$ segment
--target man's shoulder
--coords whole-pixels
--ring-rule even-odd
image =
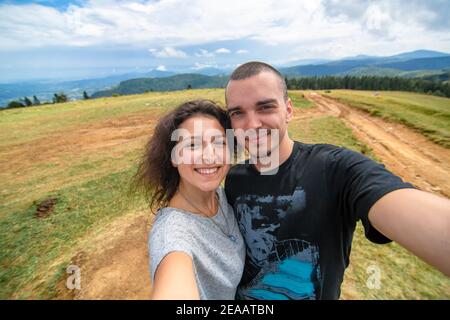
[[[329,144],[322,143],[316,144],[307,144],[295,141],[295,143],[299,145],[300,151],[307,155],[309,161],[314,161],[325,160],[333,158],[342,153],[346,153],[350,151],[350,150],[340,146]]]
[[[294,141],[296,150],[297,150],[302,154],[308,157],[308,161],[312,161],[315,162],[321,160],[319,159],[325,160],[331,157],[333,158],[337,155],[342,153],[353,152],[345,148],[330,144],[308,144],[297,141]],[[246,177],[251,176],[256,173],[254,166],[247,160],[240,163],[233,165],[230,169],[226,179],[231,178],[246,176]]]

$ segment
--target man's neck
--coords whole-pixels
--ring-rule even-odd
[[[270,159],[265,159],[265,161],[258,161],[254,164],[256,169],[261,172],[272,171],[276,169],[284,163],[290,156],[293,150],[294,141],[286,135],[286,136],[277,147],[273,149],[271,154]],[[275,152],[278,152],[278,160],[274,155]]]

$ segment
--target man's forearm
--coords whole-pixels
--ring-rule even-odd
[[[421,191],[413,189],[401,189],[392,192],[386,195],[376,202],[369,212],[369,219],[372,225],[379,231],[392,240],[398,243],[448,276],[450,276],[450,200]]]

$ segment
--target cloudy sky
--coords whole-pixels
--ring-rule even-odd
[[[389,55],[420,49],[425,49],[450,52],[450,0],[313,0],[228,0],[224,1],[198,0],[123,1],[119,0],[27,1],[0,1],[0,81],[10,81],[19,79],[71,77],[79,78],[155,69],[172,71],[185,70],[197,70],[208,67],[229,68],[249,60],[260,60],[279,65],[302,59],[335,59],[362,54],[373,55]]]

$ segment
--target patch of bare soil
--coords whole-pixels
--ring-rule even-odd
[[[106,227],[105,231],[98,236],[88,239],[91,247],[79,251],[72,259],[71,264],[80,268],[80,290],[67,288],[66,283],[70,274],[63,276],[57,286],[58,295],[55,299],[79,299],[83,300],[104,299],[110,300],[127,299],[134,300],[149,299],[151,290],[148,253],[147,248],[147,238],[151,218],[150,213],[145,213],[125,219],[120,218]]]
[[[134,114],[110,120],[101,121],[79,127],[75,129],[53,133],[44,138],[39,138],[29,142],[8,146],[0,147],[0,152],[2,156],[0,160],[0,169],[4,172],[25,170],[36,163],[48,163],[57,161],[64,156],[88,154],[104,149],[109,149],[115,146],[128,143],[148,137],[153,130],[154,122],[156,118],[153,113],[142,113]]]
[[[57,201],[57,198],[53,198],[52,196],[52,198],[48,198],[42,201],[38,204],[37,205],[35,213],[35,216],[38,218],[44,218],[50,215]]]

